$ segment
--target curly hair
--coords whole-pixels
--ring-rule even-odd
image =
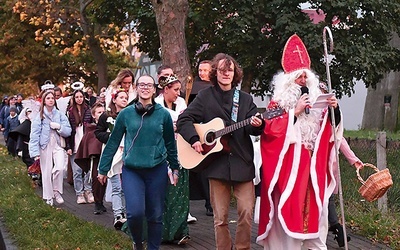
[[[218,84],[217,77],[217,71],[220,70],[228,70],[233,62],[234,68],[234,76],[232,82],[232,88],[236,87],[241,81],[243,76],[243,72],[241,68],[235,59],[229,55],[224,53],[217,53],[219,54],[215,55],[213,59],[212,59],[210,76],[210,80],[214,85]],[[218,65],[221,60],[223,60],[221,68],[218,68]]]

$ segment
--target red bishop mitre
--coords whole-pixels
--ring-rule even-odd
[[[281,63],[285,73],[290,73],[302,69],[310,69],[311,61],[305,45],[297,34],[293,34],[288,40],[285,45],[283,52],[282,59]]]

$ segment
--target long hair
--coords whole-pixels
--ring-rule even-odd
[[[53,91],[47,91],[43,92],[41,97],[42,99],[40,106],[40,117],[42,121],[44,118],[44,111],[45,103],[45,99],[49,94],[53,95],[54,101],[54,107],[58,109],[57,104],[55,97],[55,95]]]
[[[117,115],[117,109],[115,103],[112,101],[117,99],[116,98],[122,93],[125,93],[127,96],[128,98],[128,95],[125,90],[121,89],[118,89],[117,91],[112,94],[112,98],[110,102],[106,111],[107,115],[108,116],[113,118],[116,119]]]
[[[120,85],[124,78],[128,77],[132,77],[132,84],[134,81],[134,76],[133,72],[129,69],[124,69],[120,70],[116,78],[110,83],[111,87],[115,89],[119,85]]]
[[[218,84],[217,77],[217,71],[220,70],[228,70],[230,67],[232,62],[234,65],[234,76],[232,82],[232,88],[236,87],[241,81],[243,76],[243,72],[241,68],[237,62],[234,58],[227,54],[222,53],[218,53],[212,60],[211,66],[210,79],[210,83],[211,81],[214,85]],[[222,67],[218,69],[218,65],[221,60],[223,60]]]
[[[72,100],[71,106],[70,109],[72,112],[73,117],[74,115],[75,121],[75,125],[78,126],[83,123],[84,116],[85,110],[87,110],[89,107],[85,101],[85,96],[83,90],[75,90],[71,98]],[[83,96],[83,102],[81,105],[80,115],[79,116],[78,105],[76,102],[75,97],[77,93],[81,93]]]

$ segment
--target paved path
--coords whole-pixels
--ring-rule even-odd
[[[173,249],[189,249],[204,250],[215,249],[213,222],[212,217],[205,215],[204,201],[190,201],[190,208],[191,214],[197,218],[198,222],[189,225],[191,239],[187,245],[182,246],[163,244],[161,248],[162,250]],[[111,203],[106,202],[105,205],[108,211],[101,215],[93,215],[94,204],[77,204],[73,187],[65,182],[64,185],[64,192],[63,196],[65,200],[64,204],[56,206],[66,210],[85,220],[94,222],[113,229],[113,218],[112,214]],[[353,250],[358,249],[362,250],[373,249],[391,249],[381,244],[375,244],[365,238],[349,233],[352,239],[349,243],[349,249]],[[237,217],[234,207],[232,208],[229,215],[231,235],[234,236],[235,224]],[[333,238],[332,234],[329,234],[327,244],[329,250],[338,249],[345,249],[338,247],[337,243]],[[253,243],[251,249],[262,249],[262,247],[256,244],[255,240],[257,233],[257,225],[253,224],[252,233],[252,239]],[[41,188],[37,188],[37,193],[41,196]]]

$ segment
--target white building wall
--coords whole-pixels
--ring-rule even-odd
[[[350,97],[346,96],[341,98],[339,101],[340,108],[342,112],[343,116],[343,125],[346,130],[357,130],[361,128],[362,121],[364,110],[365,102],[367,94],[367,89],[365,86],[364,82],[360,81],[356,83],[355,88],[355,93]]]

